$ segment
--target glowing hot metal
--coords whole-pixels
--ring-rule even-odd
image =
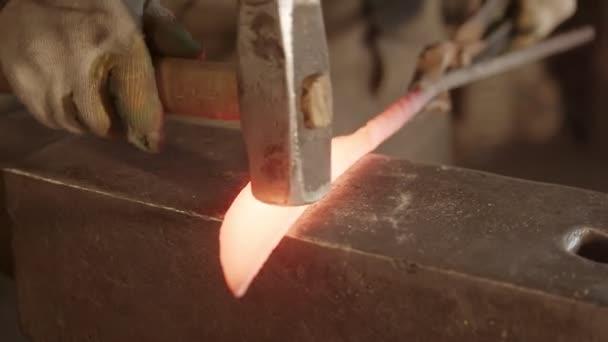
[[[250,183],[242,191],[235,200],[226,215],[220,231],[220,258],[226,281],[233,294],[238,297],[243,296],[251,283],[269,256],[290,228],[309,206],[291,207],[282,207],[264,204],[253,197]],[[351,135],[334,138],[332,142],[332,181],[341,175],[357,161],[374,150],[397,131],[406,123],[427,103],[430,98],[426,93],[413,92],[398,101],[384,112],[371,120],[364,126]]]
[[[351,135],[335,138],[332,142],[332,181],[336,179],[362,157],[372,151],[401,128],[433,98],[443,92],[489,76],[495,75],[521,65],[538,60],[577,47],[594,39],[595,33],[591,27],[585,27],[555,37],[530,48],[514,52],[483,62],[476,63],[469,67],[448,73],[440,80],[421,91],[413,91],[400,99],[385,111],[372,119],[364,126]],[[281,207],[264,204],[253,197],[250,184],[243,189],[227,212],[220,231],[220,259],[226,281],[233,294],[238,297],[243,296],[251,283],[269,256],[290,228],[308,207]]]

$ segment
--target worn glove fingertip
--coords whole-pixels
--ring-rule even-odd
[[[162,146],[164,142],[164,133],[162,129],[155,132],[139,133],[135,131],[128,131],[128,140],[131,144],[144,151],[150,153],[157,153],[161,151]]]
[[[149,90],[141,92],[136,90],[137,84],[128,84],[130,91],[124,91],[125,88],[114,96],[114,102],[117,113],[122,119],[128,142],[140,149],[147,152],[154,153],[159,152],[163,141],[164,131],[163,123],[164,113],[160,104],[157,99],[152,97],[156,95]],[[115,86],[110,88],[116,89]]]
[[[73,98],[73,94],[69,94],[62,96],[57,96],[57,101],[54,105],[54,112],[57,123],[63,128],[73,134],[77,134],[79,135],[84,134],[85,130],[84,125],[80,122],[79,115],[80,115],[76,106]]]
[[[162,143],[164,114],[162,104],[159,97],[156,84],[154,68],[146,46],[142,38],[139,34],[134,37],[131,49],[123,54],[117,57],[116,64],[109,76],[109,89],[114,107],[124,126],[128,141],[142,150],[149,152],[158,152]]]

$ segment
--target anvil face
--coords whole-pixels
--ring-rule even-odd
[[[20,316],[26,333],[35,341],[285,341],[313,340],[328,341],[498,341],[506,339],[516,341],[605,341],[608,321],[608,266],[583,257],[587,244],[608,233],[608,195],[566,187],[522,181],[468,170],[416,164],[375,155],[365,157],[338,180],[332,192],[309,209],[280,244],[244,299],[235,300],[227,289],[218,260],[219,226],[232,199],[247,182],[244,152],[237,131],[167,122],[168,138],[166,151],[153,158],[121,145],[87,137],[72,138],[49,145],[4,172],[5,198],[12,225]]]

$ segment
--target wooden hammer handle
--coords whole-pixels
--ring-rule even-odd
[[[161,100],[166,112],[176,115],[196,117],[215,120],[230,121],[239,121],[239,105],[237,89],[237,80],[235,67],[226,64],[202,62],[195,60],[165,58],[155,61],[157,84]],[[0,93],[10,93],[11,89],[3,75],[0,72]]]

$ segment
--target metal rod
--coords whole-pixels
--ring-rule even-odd
[[[446,91],[466,85],[473,82],[505,72],[511,69],[555,55],[572,49],[592,41],[595,37],[595,31],[591,26],[588,26],[558,35],[534,46],[524,49],[508,53],[504,55],[485,61],[481,61],[470,66],[447,73],[444,77],[428,87],[423,91],[429,96],[434,97]]]

